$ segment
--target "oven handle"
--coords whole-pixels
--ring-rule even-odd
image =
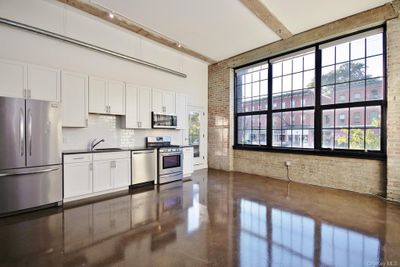
[[[161,154],[160,152],[160,156],[170,156],[179,155],[183,155],[183,153],[181,152],[176,152],[166,153],[162,152]]]

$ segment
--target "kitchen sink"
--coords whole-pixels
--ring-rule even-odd
[[[96,148],[98,149],[94,149],[94,151],[120,151],[124,149],[119,148]]]

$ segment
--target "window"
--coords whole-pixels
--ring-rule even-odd
[[[257,147],[262,150],[279,151],[284,150],[323,154],[343,154],[378,157],[384,157],[385,149],[381,143],[385,129],[381,126],[385,111],[385,64],[384,34],[382,28],[378,28],[308,47],[309,48],[271,58],[260,63],[235,70],[235,148],[249,149]]]

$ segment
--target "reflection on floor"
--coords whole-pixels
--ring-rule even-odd
[[[0,266],[179,266],[377,266],[384,263],[400,265],[400,206],[388,203],[376,198],[357,194],[276,180],[258,176],[212,170],[195,172],[190,182],[174,183],[97,202],[63,209],[52,209],[0,219]]]

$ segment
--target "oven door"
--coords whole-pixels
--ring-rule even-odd
[[[169,174],[173,173],[182,172],[183,170],[183,156],[182,152],[172,152],[170,153],[160,153],[160,159],[159,164],[160,176]]]

